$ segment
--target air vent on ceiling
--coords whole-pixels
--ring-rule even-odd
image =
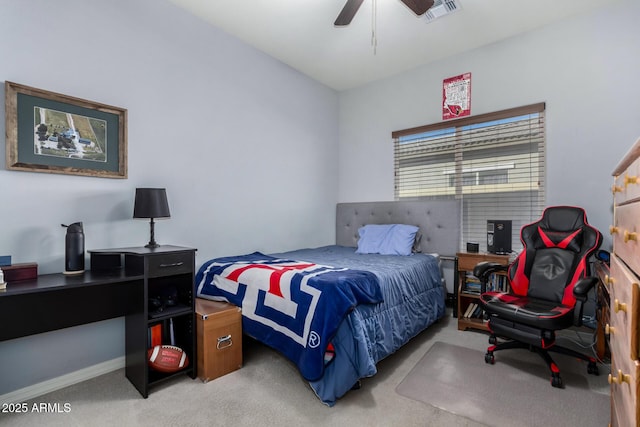
[[[435,0],[434,4],[424,15],[427,21],[427,22],[431,22],[439,18],[455,12],[461,9],[460,0]]]

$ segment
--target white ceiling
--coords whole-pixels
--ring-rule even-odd
[[[344,90],[396,74],[400,72],[522,33],[574,15],[585,13],[595,8],[604,8],[620,0],[458,0],[461,10],[428,23],[424,17],[418,17],[399,0],[365,0],[351,24],[345,27],[336,27],[332,24],[347,0],[169,0],[173,3],[309,76],[337,90]],[[372,45],[373,1],[377,1],[376,26],[376,49]]]

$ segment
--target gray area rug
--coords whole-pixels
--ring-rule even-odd
[[[495,365],[485,364],[484,352],[436,341],[423,357],[396,388],[397,393],[406,397],[429,404],[452,413],[493,426],[563,426],[567,425],[582,426],[607,426],[610,418],[610,395],[590,389],[587,379],[586,363],[563,355],[551,354],[561,370],[561,375],[565,384],[565,389],[553,388],[550,383],[550,376],[546,365],[539,356],[527,350],[509,350],[495,353]]]

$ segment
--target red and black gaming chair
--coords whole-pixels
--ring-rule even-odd
[[[597,283],[597,278],[590,276],[589,258],[601,246],[602,234],[587,223],[585,210],[577,207],[559,206],[545,208],[540,220],[521,228],[521,240],[524,249],[509,266],[485,262],[475,267],[474,273],[481,281],[481,305],[488,316],[488,325],[491,332],[490,344],[485,355],[485,363],[495,364],[494,351],[513,348],[527,348],[538,353],[546,362],[551,372],[551,383],[553,387],[563,388],[560,372],[548,352],[553,351],[573,356],[588,362],[588,373],[598,375],[598,368],[594,358],[570,349],[555,345],[555,331],[581,325],[583,305],[587,300],[587,292]],[[486,286],[491,274],[501,270],[506,271],[511,291],[507,292],[486,291]],[[510,340],[497,344],[497,337]]]

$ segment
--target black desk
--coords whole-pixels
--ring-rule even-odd
[[[142,293],[143,275],[137,274],[128,274],[122,269],[93,273],[89,271],[76,275],[53,274],[41,275],[33,280],[8,283],[6,290],[0,292],[0,342],[26,336],[123,316],[127,313],[132,295]]]
[[[91,250],[91,270],[77,275],[51,274],[39,276],[35,279],[8,283],[6,290],[0,292],[0,341],[2,341],[123,316],[125,317],[125,342],[126,376],[146,399],[150,386],[164,381],[176,375],[188,374],[194,379],[197,373],[194,310],[195,248],[164,245],[157,248],[139,247]],[[149,330],[152,325],[170,322],[174,331],[175,345],[181,347],[187,354],[191,364],[177,372],[169,373],[154,371],[148,367],[147,360]],[[149,312],[148,299],[163,290],[175,290],[175,305],[160,313]]]

